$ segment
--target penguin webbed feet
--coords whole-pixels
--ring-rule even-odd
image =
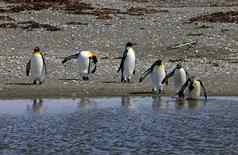
[[[139,83],[140,83],[144,80],[143,79],[141,76],[139,79]]]
[[[39,80],[34,80],[33,82],[33,86],[34,85],[40,84],[39,85],[43,84],[43,82]]]
[[[121,81],[123,83],[130,83],[131,81],[129,78],[125,79],[122,78]]]
[[[156,88],[153,88],[152,91],[153,94],[160,96],[162,92],[162,90],[160,89],[157,90]]]
[[[84,81],[88,81],[89,79],[89,77],[88,76],[84,76],[82,77]]]

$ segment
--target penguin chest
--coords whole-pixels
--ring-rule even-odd
[[[88,74],[89,60],[88,56],[83,54],[81,54],[78,59],[79,66],[80,72],[84,74]]]
[[[193,89],[189,89],[189,92],[188,97],[194,99],[201,97],[200,96],[201,90],[201,86],[199,82],[198,81],[194,81],[192,84],[191,88]]]
[[[175,71],[174,82],[175,87],[176,91],[179,91],[180,89],[186,81],[186,71],[185,73],[184,69],[180,69]]]
[[[125,61],[123,67],[124,72],[127,74],[132,74],[135,68],[135,54],[133,50],[128,50],[127,57],[126,55]]]
[[[158,66],[154,67],[154,68],[151,74],[151,79],[153,84],[156,85],[161,85],[162,80],[165,78],[166,74],[164,69]]]
[[[33,56],[31,60],[31,75],[32,75],[34,79],[39,79],[39,81],[44,72],[43,69],[44,71],[44,63],[41,55],[40,54],[37,54],[33,55]]]

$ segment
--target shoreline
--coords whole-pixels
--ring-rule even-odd
[[[136,83],[123,84],[119,83],[105,83],[96,81],[92,81],[86,82],[82,81],[82,82],[66,84],[61,84],[54,82],[49,83],[47,82],[41,85],[32,85],[28,83],[14,83],[1,86],[0,99],[25,99],[48,98],[72,98],[93,97],[108,97],[131,96],[152,96],[154,95],[151,90],[150,86],[148,82],[144,84]],[[208,99],[210,95],[211,96],[238,96],[238,92],[234,91],[235,87],[230,89],[226,89],[226,87],[223,87],[223,91],[213,89],[209,86],[207,87]],[[161,96],[173,96],[175,95],[172,89],[171,83],[167,86],[165,86],[164,90]],[[203,98],[202,94],[200,98]]]

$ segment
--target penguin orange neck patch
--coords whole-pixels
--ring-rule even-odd
[[[37,54],[44,55],[44,53],[40,51],[33,51],[34,52],[31,54],[35,55],[39,55]]]
[[[160,69],[164,69],[164,65],[162,63],[159,67]]]

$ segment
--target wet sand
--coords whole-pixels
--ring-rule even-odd
[[[238,40],[237,35],[238,29],[237,24],[228,22],[224,23],[194,21],[190,22],[190,18],[217,12],[238,11],[238,8],[234,5],[223,5],[222,3],[216,6],[211,6],[205,3],[194,5],[187,3],[187,5],[177,4],[167,6],[166,4],[160,5],[153,1],[142,3],[139,1],[117,1],[117,5],[110,1],[88,1],[94,8],[103,10],[114,9],[114,11],[108,12],[106,17],[97,14],[97,12],[90,13],[74,13],[63,10],[56,10],[51,8],[38,11],[4,12],[0,14],[2,16],[7,16],[11,18],[0,19],[0,24],[12,22],[14,27],[12,28],[0,27],[0,35],[5,37],[0,37],[0,78],[1,82],[0,87],[0,98],[26,98],[49,97],[71,97],[94,96],[113,96],[146,95],[151,94],[151,90],[150,81],[148,80],[143,83],[137,83],[140,76],[156,59],[162,59],[165,63],[167,69],[171,70],[177,62],[181,62],[191,75],[194,75],[203,80],[210,96],[234,96],[238,95],[237,89],[238,87],[238,65]],[[82,81],[77,71],[78,67],[75,62],[66,63],[66,69],[61,63],[63,57],[75,53],[76,49],[86,50],[85,49],[95,50],[99,58],[98,70],[95,74],[90,76],[90,81]],[[42,85],[38,86],[31,85],[31,81],[25,74],[25,66],[31,55],[31,51],[35,46],[39,46],[45,50],[47,54],[46,58],[48,69],[48,74],[46,82]],[[116,57],[121,56],[125,43],[129,41],[137,43],[135,47],[137,59],[136,74],[133,78],[133,82],[129,84],[120,84],[120,76],[116,71],[120,61]],[[194,41],[198,43],[190,48],[186,47],[177,49],[171,49],[178,44]],[[173,95],[172,80],[167,88],[166,86],[163,95],[168,96]],[[34,21],[33,28],[29,24],[25,21]],[[5,8],[7,4],[1,2],[1,8]],[[50,31],[54,28],[60,28],[55,31]],[[52,29],[47,29],[50,24]],[[115,9],[121,10],[115,13]]]

